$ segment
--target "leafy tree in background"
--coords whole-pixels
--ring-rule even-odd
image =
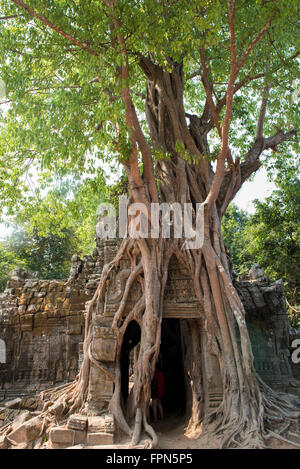
[[[109,191],[105,192],[105,185],[102,180],[102,176],[99,172],[98,177],[91,179],[85,179],[84,183],[65,180],[61,182],[56,181],[54,188],[45,187],[46,192],[43,196],[40,188],[38,188],[22,201],[22,207],[17,211],[12,207],[9,212],[11,225],[14,229],[11,235],[1,243],[1,256],[3,260],[1,273],[2,277],[1,287],[2,291],[13,267],[20,266],[32,272],[38,271],[42,279],[63,279],[68,277],[71,263],[71,258],[74,253],[81,255],[91,254],[95,246],[95,227],[97,219],[97,210],[100,203],[110,196]],[[103,193],[99,188],[103,187]]]
[[[249,270],[254,263],[258,263],[264,270],[267,277],[274,281],[281,278],[284,282],[287,299],[288,313],[292,325],[296,327],[300,325],[300,300],[299,296],[300,290],[300,222],[299,210],[300,204],[300,186],[299,181],[296,177],[290,184],[285,185],[275,191],[263,202],[255,200],[256,212],[251,216],[233,204],[229,207],[223,220],[222,227],[225,245],[230,249],[234,271],[243,276],[247,276]]]
[[[27,270],[34,272],[38,272],[42,279],[63,279],[68,277],[70,266],[71,256],[76,252],[77,244],[74,231],[64,228],[60,235],[50,233],[44,237],[40,235],[37,228],[29,235],[23,230],[16,230],[5,243],[6,252],[14,254],[16,260],[21,260],[21,265]],[[19,261],[15,261],[16,265],[19,265]]]
[[[285,186],[273,192],[264,202],[256,201],[256,212],[250,219],[248,227],[247,244],[241,254],[242,263],[247,261],[247,257],[252,258],[256,255],[257,262],[264,268],[266,275],[273,279],[282,278],[288,285],[290,299],[295,305],[299,298],[300,266],[300,181],[295,179]]]
[[[263,202],[255,201],[256,211],[243,230],[244,248],[240,254],[240,262],[244,267],[244,271],[248,267],[253,259],[263,267],[267,276],[274,280],[280,278],[284,281],[288,304],[288,314],[294,326],[300,326],[300,210],[300,182],[296,170],[286,175],[282,174],[277,179],[278,188]]]
[[[246,236],[250,217],[247,211],[238,208],[238,206],[233,203],[229,205],[229,206],[222,220],[222,230],[224,242],[230,252],[233,268],[235,270],[240,274],[247,274],[249,270],[248,265],[244,265],[242,262],[241,255],[247,245]],[[252,257],[250,261],[251,263]]]
[[[24,267],[24,261],[17,258],[14,252],[10,251],[4,243],[0,243],[0,293],[5,289],[8,278],[10,273],[16,266],[20,266]]]
[[[221,436],[223,446],[263,447],[275,413],[284,415],[282,431],[293,410],[291,397],[272,393],[256,375],[251,346],[244,318],[244,308],[232,284],[220,224],[228,206],[242,185],[261,165],[261,154],[284,148],[287,155],[298,148],[294,138],[299,122],[298,106],[293,99],[298,71],[299,41],[295,19],[300,7],[295,0],[270,1],[150,0],[143,1],[129,0],[79,1],[1,0],[0,47],[0,73],[7,86],[7,97],[1,119],[0,152],[0,186],[2,204],[19,209],[27,192],[26,175],[35,170],[39,183],[46,182],[51,173],[74,178],[87,173],[92,179],[96,168],[109,165],[112,171],[122,164],[127,177],[131,204],[142,202],[149,213],[150,204],[158,202],[201,205],[201,223],[205,230],[204,245],[198,249],[191,249],[187,239],[125,239],[115,259],[104,269],[97,292],[87,311],[83,362],[78,381],[63,391],[68,412],[89,411],[90,371],[96,366],[91,353],[94,317],[103,310],[108,278],[117,269],[125,253],[131,257],[131,270],[119,309],[114,318],[113,329],[116,336],[118,358],[127,323],[134,318],[141,326],[141,344],[134,385],[135,399],[135,423],[133,428],[127,423],[122,406],[119,360],[113,377],[102,362],[97,364],[114,382],[114,392],[109,407],[121,429],[131,437],[134,445],[140,440],[142,428],[150,435],[153,446],[158,443],[157,435],[147,420],[152,378],[159,353],[163,300],[169,261],[173,254],[186,266],[195,282],[195,294],[204,307],[209,343],[214,346],[220,362],[224,398],[214,415],[204,411],[198,391],[202,382],[200,366],[191,368],[193,403],[189,429],[195,432],[207,427]],[[137,278],[142,285],[142,295],[123,321],[124,306],[132,284]],[[200,324],[196,321],[190,325],[193,339],[193,363],[199,363]],[[240,335],[241,350],[234,332],[236,323]]]

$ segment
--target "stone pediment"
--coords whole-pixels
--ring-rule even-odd
[[[163,318],[178,318],[189,319],[202,317],[203,307],[196,297],[194,290],[193,281],[187,270],[180,265],[174,255],[169,265],[168,278],[166,286],[163,307]],[[105,309],[105,316],[111,317],[116,313],[119,307],[125,287],[126,281],[130,274],[129,262],[118,272],[112,273],[109,279],[109,284],[106,296]],[[142,294],[140,284],[136,281],[132,286],[126,306],[125,313],[129,312]]]

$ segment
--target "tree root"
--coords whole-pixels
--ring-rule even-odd
[[[223,401],[217,409],[205,415],[196,404],[191,420],[193,429],[203,428],[203,434],[211,432],[219,438],[221,448],[265,448],[267,440],[273,437],[297,447],[300,445],[290,440],[287,433],[298,420],[300,416],[299,404],[296,396],[276,392],[264,383],[255,373],[250,340],[248,334],[243,306],[233,286],[226,267],[221,261],[224,257],[222,250],[222,244],[218,245],[218,238],[214,236],[217,251],[210,246],[204,246],[202,252],[181,252],[177,243],[164,245],[162,239],[149,246],[145,240],[123,240],[115,259],[105,266],[97,289],[92,299],[87,306],[84,345],[84,358],[79,374],[74,381],[42,392],[41,396],[45,403],[40,417],[43,421],[40,437],[47,436],[52,426],[65,422],[67,417],[74,413],[87,413],[86,404],[91,364],[102,371],[114,384],[114,391],[108,410],[113,413],[116,423],[131,439],[131,444],[136,448],[140,440],[143,430],[151,437],[144,445],[153,448],[158,446],[157,434],[147,420],[147,410],[151,396],[150,386],[160,347],[163,299],[168,273],[168,263],[173,252],[195,275],[194,284],[196,295],[205,307],[205,320],[209,340],[216,345],[217,355],[223,380]],[[104,314],[104,304],[107,281],[112,270],[117,267],[126,250],[132,264],[119,306],[113,321],[113,329],[117,343],[117,349],[114,373],[92,355],[93,330],[92,325],[92,316]],[[141,328],[141,344],[135,377],[134,391],[136,410],[134,429],[126,421],[122,404],[121,383],[120,356],[124,334],[131,320],[136,320]],[[125,315],[125,308],[132,286],[137,281],[141,282],[142,294],[131,310]],[[200,352],[196,346],[198,334],[197,328],[192,332],[193,358]],[[5,434],[10,445],[14,442],[9,437],[13,427],[9,425],[0,429],[0,435]],[[233,319],[238,323],[241,340],[241,351],[237,345]],[[196,327],[200,327],[200,317]],[[298,435],[298,427],[294,433]]]

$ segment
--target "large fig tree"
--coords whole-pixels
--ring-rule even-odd
[[[189,239],[172,237],[125,237],[115,259],[104,268],[98,289],[87,310],[83,363],[77,381],[63,391],[70,413],[85,408],[91,363],[92,320],[94,312],[103,310],[107,279],[125,254],[131,259],[131,270],[113,326],[120,351],[126,327],[131,320],[137,320],[141,329],[141,343],[135,378],[135,426],[130,427],[122,412],[120,370],[116,368],[114,393],[109,406],[122,429],[137,443],[143,427],[157,443],[157,436],[147,420],[151,381],[160,349],[162,308],[170,258],[173,254],[188,268],[193,279],[196,296],[204,306],[207,333],[218,349],[224,394],[222,403],[214,415],[203,416],[194,402],[192,419],[194,428],[203,423],[222,435],[224,446],[262,447],[270,434],[270,422],[282,414],[287,420],[300,416],[293,407],[291,398],[274,392],[263,383],[255,372],[243,305],[232,283],[228,254],[221,235],[221,222],[226,209],[244,183],[260,168],[262,155],[273,156],[272,152],[294,150],[297,123],[296,80],[298,51],[296,16],[299,8],[294,0],[273,1],[209,0],[86,0],[27,0],[1,0],[0,34],[1,38],[1,78],[6,86],[1,126],[1,182],[6,199],[16,198],[16,184],[20,191],[29,167],[36,167],[38,175],[55,172],[62,175],[92,173],[101,165],[122,166],[128,180],[129,204],[140,203],[145,207],[149,226],[153,225],[151,205],[155,203],[191,204],[194,227],[200,221],[203,238],[199,246],[192,246]],[[134,281],[140,281],[142,295],[124,320],[124,305]]]

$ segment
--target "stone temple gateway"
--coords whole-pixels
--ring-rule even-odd
[[[4,293],[0,295],[0,401],[4,402],[13,398],[32,395],[38,391],[74,380],[81,364],[86,304],[94,295],[104,265],[113,259],[118,247],[118,241],[96,239],[96,247],[92,256],[87,256],[82,260],[73,255],[69,280],[63,281],[49,281],[41,280],[19,269],[14,272]],[[203,311],[203,305],[195,298],[193,281],[185,269],[174,256],[170,263],[163,310],[161,348],[160,358],[166,381],[166,393],[165,406],[167,414],[180,410],[188,422],[194,399],[201,403],[203,413],[218,406],[222,398],[222,386],[217,352],[209,341]],[[292,363],[290,355],[290,330],[286,312],[284,290],[281,280],[271,284],[258,267],[252,269],[249,280],[234,281],[245,308],[247,322],[255,359],[255,367],[260,376],[273,388],[300,395],[299,366]],[[113,375],[116,362],[116,339],[111,327],[114,316],[118,309],[126,280],[130,272],[129,259],[123,258],[117,272],[110,276],[105,302],[104,315],[95,316],[93,320],[93,335],[88,402],[89,411],[94,417],[89,418],[88,425],[75,417],[68,423],[68,431],[81,433],[78,438],[96,444],[113,442],[115,427],[108,410],[108,405],[113,393],[114,383],[98,364],[103,364]],[[140,332],[138,324],[133,321],[128,324],[124,338],[121,354],[122,395],[127,415],[131,413],[132,391],[129,381],[129,366],[131,354],[137,354]],[[124,313],[128,313],[131,307],[140,296],[140,286],[137,282],[132,286]],[[52,447],[69,446],[73,440],[61,435],[58,430],[52,434]],[[202,379],[197,388],[193,387],[193,377],[197,367]],[[201,329],[200,339],[193,334],[195,323]],[[197,350],[198,363],[191,361],[192,349]]]

